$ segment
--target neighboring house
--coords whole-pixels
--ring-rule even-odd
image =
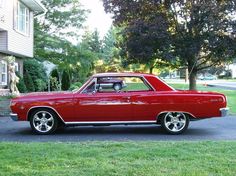
[[[231,72],[232,76],[232,78],[236,78],[236,58],[233,63],[228,66],[230,67],[228,67]]]
[[[23,74],[23,57],[29,57],[29,58],[33,57],[33,21],[34,16],[44,13],[46,10],[42,4],[37,0],[0,0],[0,90],[7,89],[9,88],[8,64],[5,58],[7,56],[16,56],[16,64],[15,62],[16,70],[21,74]]]

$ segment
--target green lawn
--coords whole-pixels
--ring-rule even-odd
[[[236,114],[236,91],[234,90],[228,90],[220,88],[208,87],[201,84],[198,84],[197,87],[198,90],[201,91],[210,91],[222,93],[226,95],[227,96],[228,104],[227,106],[230,108],[230,114]],[[169,83],[169,85],[170,85],[176,89],[183,89],[187,90],[188,89],[188,85],[186,84],[182,84],[176,83],[178,84]]]
[[[188,176],[215,175],[236,176],[236,142],[88,142],[86,143],[0,143],[0,176],[6,176],[37,175],[48,176],[73,175],[85,176],[128,175],[144,176],[165,175],[184,175]]]

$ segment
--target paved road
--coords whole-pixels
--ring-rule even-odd
[[[216,80],[197,80],[197,83],[200,84],[207,85],[213,87],[224,88],[222,89],[236,90],[236,81],[230,81],[218,79]],[[183,89],[188,89],[188,81],[187,83],[183,80],[185,79],[163,79],[168,83],[181,83],[186,85],[183,85]]]
[[[208,83],[207,85],[209,86],[223,88],[223,89],[236,90],[236,82],[225,82],[221,83],[218,82],[214,83]]]
[[[34,142],[39,142],[37,141],[45,142],[52,141],[63,142],[96,141],[112,140],[115,141],[125,141],[129,140],[134,141],[146,140],[159,141],[178,141],[189,140],[193,141],[200,140],[236,140],[236,117],[230,116],[231,117],[218,118],[203,120],[199,121],[191,122],[188,130],[184,134],[175,136],[165,134],[159,126],[152,125],[146,126],[119,126],[97,127],[71,127],[59,130],[55,134],[51,135],[36,135],[32,133],[28,122],[16,122],[12,121],[9,117],[0,117],[0,141],[11,141]]]

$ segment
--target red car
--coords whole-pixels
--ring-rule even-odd
[[[65,126],[76,125],[108,125],[123,124],[127,125],[136,124],[160,124],[169,134],[179,134],[185,131],[188,127],[189,121],[214,117],[221,117],[226,115],[228,111],[226,98],[223,94],[210,92],[188,91],[176,90],[164,82],[154,75],[149,74],[131,73],[105,73],[93,75],[79,90],[68,92],[31,93],[12,99],[10,107],[12,111],[11,119],[21,121],[29,121],[33,131],[39,134],[48,134],[53,132],[61,125]],[[105,83],[118,83],[122,85],[118,89],[114,86],[107,87],[103,81],[109,79]]]

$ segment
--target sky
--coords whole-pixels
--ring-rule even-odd
[[[97,28],[101,37],[103,37],[109,29],[112,24],[112,20],[111,15],[105,13],[103,6],[103,4],[101,0],[80,0],[80,2],[84,7],[84,8],[89,10],[91,11],[88,15],[87,22],[86,20],[85,26],[88,26],[89,30],[93,31],[96,27]]]

